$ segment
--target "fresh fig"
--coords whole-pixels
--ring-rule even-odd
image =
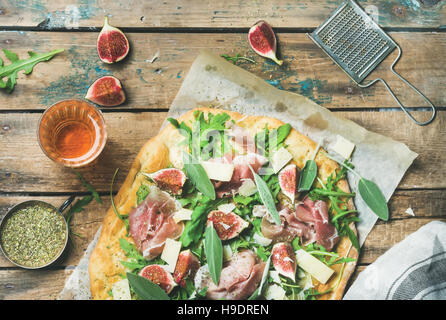
[[[249,42],[253,50],[258,54],[262,56],[271,59],[279,65],[283,65],[283,61],[278,59],[276,55],[277,42],[276,37],[270,25],[266,21],[261,20],[254,25],[250,28],[248,36]]]
[[[278,174],[279,185],[283,194],[286,196],[294,203],[296,191],[297,183],[297,169],[296,165],[292,164],[285,166]]]
[[[164,269],[163,266],[154,264],[153,265],[149,265],[145,267],[140,271],[139,275],[149,280],[158,285],[168,294],[169,294],[176,285],[174,279],[171,274]]]
[[[228,213],[222,212],[224,211],[214,210],[209,213],[207,223],[209,226],[212,221],[220,240],[228,240],[233,238],[239,235],[243,229],[244,229],[250,224],[244,220],[236,214],[232,212]]]
[[[151,174],[146,175],[153,180],[157,185],[160,188],[174,195],[180,195],[182,191],[182,188],[186,180],[186,176],[182,170],[174,168],[169,168],[165,169],[162,169],[156,172]]]
[[[96,80],[89,88],[85,97],[86,99],[91,101],[99,105],[104,106],[116,106],[122,104],[126,98],[120,81],[116,78],[112,76],[105,76]]]
[[[295,282],[296,264],[296,260],[294,252],[292,247],[289,243],[281,242],[275,244],[272,249],[271,253],[272,257],[272,262],[275,269],[277,271],[284,276],[289,278]]]
[[[185,250],[179,254],[175,269],[173,276],[176,282],[182,287],[186,285],[185,279],[188,278],[194,280],[195,275],[200,267],[200,263],[197,257],[189,250]]]
[[[122,31],[115,27],[109,25],[108,21],[108,17],[105,17],[104,25],[98,37],[97,42],[97,49],[99,57],[103,62],[109,64],[117,62],[125,58],[129,51],[129,43],[126,37]]]

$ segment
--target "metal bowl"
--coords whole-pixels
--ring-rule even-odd
[[[75,197],[71,196],[70,198],[65,201],[59,209],[48,203],[43,201],[37,200],[31,200],[20,203],[11,208],[5,215],[0,223],[0,250],[5,257],[12,263],[15,265],[25,269],[38,269],[46,267],[58,260],[65,250],[68,244],[69,230],[68,224],[62,212],[71,204]],[[57,255],[49,262],[41,266],[33,267],[22,265],[12,260],[6,253],[3,247],[1,239],[4,225],[9,218],[14,213],[21,209],[28,207],[34,206],[39,205],[53,210],[62,217],[65,224],[65,242],[63,247]]]

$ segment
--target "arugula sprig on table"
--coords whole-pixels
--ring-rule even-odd
[[[101,200],[99,195],[92,185],[87,182],[79,172],[75,171],[75,173],[82,184],[91,194],[84,196],[80,199],[76,200],[70,207],[65,215],[65,219],[67,223],[69,231],[69,236],[71,240],[73,235],[80,237],[82,236],[72,231],[70,224],[74,214],[83,211],[85,206],[87,206],[94,198],[98,204],[102,204],[102,200]],[[74,241],[70,242],[74,245]]]
[[[252,59],[242,56],[240,56],[242,55],[238,53],[234,56],[231,56],[227,54],[221,54],[221,57],[225,58],[228,61],[230,61],[234,64],[240,60],[248,61],[249,62],[254,63],[256,62]]]
[[[37,63],[50,60],[55,55],[64,51],[63,49],[59,49],[46,53],[37,53],[30,51],[28,51],[29,58],[25,59],[19,59],[18,55],[8,50],[4,49],[3,51],[6,57],[11,63],[8,65],[4,65],[4,61],[0,58],[0,88],[4,88],[8,93],[12,92],[17,82],[18,72],[23,70],[25,74],[30,74]],[[3,79],[7,77],[8,78],[6,82]]]

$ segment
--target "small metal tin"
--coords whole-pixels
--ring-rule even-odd
[[[72,196],[65,201],[59,209],[48,203],[43,201],[37,200],[31,200],[20,203],[11,208],[5,215],[0,223],[0,250],[5,257],[12,263],[17,266],[26,269],[40,269],[46,267],[50,265],[60,258],[66,248],[68,243],[69,233],[69,229],[68,224],[62,212],[72,203],[76,196]],[[31,267],[22,265],[16,262],[9,258],[4,249],[2,243],[1,239],[4,225],[8,218],[14,213],[21,209],[28,207],[34,206],[36,205],[43,206],[54,210],[62,217],[65,224],[65,242],[63,247],[57,255],[49,262],[44,265],[35,267]]]

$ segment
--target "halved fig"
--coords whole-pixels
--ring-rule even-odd
[[[99,105],[104,106],[116,106],[122,104],[126,99],[120,80],[112,76],[105,76],[96,80],[89,88],[85,97],[86,99],[91,101]]]
[[[197,257],[189,250],[185,250],[179,254],[177,262],[173,276],[176,282],[182,287],[184,287],[186,283],[185,280],[187,277],[193,281],[196,273],[200,267],[200,263]]]
[[[162,169],[154,173],[147,175],[156,183],[159,188],[168,192],[174,195],[180,195],[182,191],[182,188],[186,180],[186,176],[182,170],[174,168],[168,168],[166,169]]]
[[[292,247],[289,243],[281,242],[274,245],[271,252],[272,258],[272,262],[275,269],[277,271],[284,276],[289,278],[295,282],[296,265],[296,261],[295,254]]]
[[[250,28],[248,36],[249,42],[253,50],[258,54],[264,57],[271,59],[279,65],[283,64],[282,60],[277,59],[276,55],[276,51],[277,43],[276,37],[270,25],[266,21],[261,20],[254,25]]]
[[[140,271],[139,275],[149,280],[158,285],[168,294],[169,294],[176,285],[174,279],[170,273],[168,272],[160,265],[152,264],[154,265],[149,265],[145,267]]]
[[[97,42],[97,49],[99,57],[103,62],[109,64],[117,62],[125,58],[129,51],[129,43],[126,37],[122,31],[115,27],[109,25],[108,21],[108,17],[105,17],[104,25],[98,37]]]
[[[218,235],[221,240],[228,240],[233,238],[239,235],[243,229],[244,229],[250,224],[233,212],[226,213],[218,210],[213,210],[208,215],[207,226],[212,222],[215,229]]]
[[[296,191],[297,181],[297,169],[296,165],[292,164],[285,166],[278,174],[279,185],[283,194],[285,195],[294,203]]]

